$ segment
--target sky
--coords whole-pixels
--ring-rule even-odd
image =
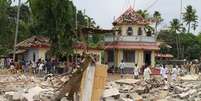
[[[161,28],[166,28],[169,24],[169,23],[173,18],[177,18],[180,19],[180,16],[181,0],[72,0],[73,2],[76,6],[78,10],[82,10],[85,11],[85,14],[91,17],[95,20],[96,24],[100,26],[101,28],[105,28],[107,29],[112,28],[112,23],[114,20],[114,18],[116,18],[122,14],[129,6],[133,6],[135,10],[143,9],[144,10],[148,10],[149,13],[153,14],[154,11],[158,11],[161,13],[164,20],[161,25]],[[196,10],[199,17],[199,25],[195,33],[201,32],[201,8],[200,3],[201,5],[201,0],[183,0],[183,6],[182,10],[184,11],[186,6],[188,5],[192,5]],[[26,0],[21,0],[24,1]]]

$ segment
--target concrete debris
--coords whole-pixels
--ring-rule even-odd
[[[186,80],[199,80],[199,75],[186,75],[181,77],[180,78],[180,79],[185,81]]]
[[[115,97],[120,96],[119,90],[115,88],[110,88],[112,89],[107,89],[103,92],[103,96],[104,98],[109,97]]]
[[[17,75],[1,75],[0,78],[0,101],[55,101],[55,90],[59,88],[64,82],[69,80],[67,76],[55,77],[51,74],[47,75],[44,77],[38,77],[23,75],[19,75],[19,74]],[[69,101],[65,98],[63,98],[62,101]]]
[[[119,79],[121,80],[117,80],[114,82],[121,84],[126,84],[130,85],[135,84],[141,80],[129,79]]]
[[[68,98],[64,97],[59,101],[70,101],[66,99]]]
[[[142,80],[138,80],[126,79],[119,80],[108,82],[108,83],[105,88],[105,92],[111,92],[110,96],[105,96],[110,94],[103,93],[105,94],[102,99],[101,101],[201,101],[201,81],[197,78],[199,78],[199,76],[191,75],[187,75],[183,77],[182,76],[182,80],[177,82],[169,82],[158,79],[151,79],[147,81]],[[116,95],[112,92],[119,92],[118,95],[118,96],[119,97],[111,95],[113,94]]]
[[[106,86],[105,88],[106,88],[103,94],[103,101],[110,101],[107,99],[112,99],[112,97],[114,97],[115,101],[143,101],[144,97],[141,95],[146,94],[150,93],[150,89],[151,90],[154,88],[159,88],[165,85],[164,84],[162,81],[159,81],[155,79],[150,80],[146,81],[146,82],[142,80],[127,79],[123,79],[121,80],[117,80],[113,82],[109,82]],[[118,93],[118,97],[113,95],[117,95]],[[106,92],[110,92],[111,93],[106,93]],[[116,94],[114,93],[112,92],[116,92]],[[112,101],[114,100],[110,100]]]

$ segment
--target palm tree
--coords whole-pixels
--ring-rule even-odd
[[[170,31],[175,33],[180,32],[181,32],[183,28],[182,25],[184,24],[180,23],[179,19],[175,19],[177,18],[173,19],[170,23]]]
[[[181,44],[180,39],[179,33],[178,35],[177,32],[181,32],[183,29],[183,25],[184,24],[180,23],[179,19],[173,19],[170,23],[171,27],[170,25],[170,31],[177,34],[176,35],[175,38],[176,36],[176,41],[177,53],[177,57],[179,60],[181,51],[180,48],[181,50],[180,46],[180,42]]]
[[[187,6],[185,10],[186,10],[184,14],[183,15],[183,19],[186,24],[188,27],[188,33],[189,33],[191,29],[191,24],[194,31],[195,29],[196,31],[197,26],[198,16],[196,14],[196,10],[191,7],[193,6],[190,5],[188,6]]]
[[[153,15],[155,22],[156,20],[155,25],[155,32],[157,32],[158,25],[163,21],[163,20],[159,11],[155,11]]]
[[[147,10],[138,10],[137,13],[143,17],[143,18],[148,19],[149,18],[149,14]]]

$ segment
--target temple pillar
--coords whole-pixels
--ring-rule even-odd
[[[151,66],[154,67],[155,67],[155,51],[152,51],[151,56]]]
[[[108,52],[106,50],[104,53],[104,64],[107,63],[108,63]]]
[[[140,68],[141,66],[142,68],[142,66],[144,62],[144,54],[143,50],[136,50],[136,62]]]
[[[115,57],[114,61],[115,67],[118,67],[121,60],[120,59],[120,52],[117,48],[114,52],[114,59]]]

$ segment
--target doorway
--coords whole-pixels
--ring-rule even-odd
[[[144,54],[144,61],[145,65],[149,65],[147,66],[151,65],[151,51],[145,51]]]

